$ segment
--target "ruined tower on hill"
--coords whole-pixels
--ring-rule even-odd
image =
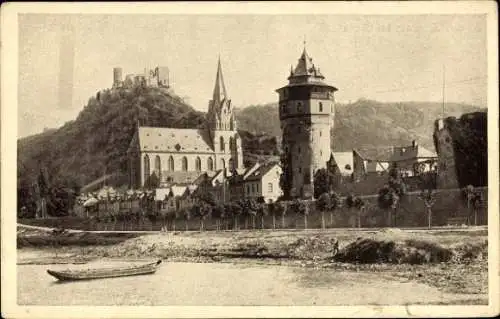
[[[331,131],[333,127],[334,113],[334,93],[338,89],[324,82],[325,78],[309,56],[304,45],[303,52],[299,59],[296,67],[290,69],[289,84],[276,90],[279,95],[279,114],[282,132],[282,163],[283,167],[282,188],[285,196],[308,198],[313,197],[313,176],[318,169],[325,168],[331,154]]]

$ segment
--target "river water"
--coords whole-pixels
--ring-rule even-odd
[[[316,269],[282,266],[231,264],[227,263],[172,263],[166,262],[152,275],[125,277],[76,282],[61,283],[47,274],[46,269],[86,268],[95,264],[101,267],[105,264],[101,261],[83,265],[17,265],[18,305],[29,305],[62,306],[62,305],[99,306],[125,305],[130,306],[172,306],[176,305],[195,306],[249,305],[260,306],[295,305],[299,306],[360,305],[397,305],[431,303],[453,303],[482,297],[477,295],[462,295],[443,293],[436,288],[413,282],[406,282],[375,273],[357,272],[341,272],[330,269]],[[112,262],[118,265],[123,262]]]

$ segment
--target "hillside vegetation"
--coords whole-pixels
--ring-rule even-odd
[[[442,117],[442,103],[423,102],[383,103],[371,100],[361,99],[351,104],[336,104],[336,110],[334,128],[332,134],[332,148],[337,151],[348,151],[358,147],[375,147],[410,144],[412,140],[416,140],[422,145],[430,150],[434,149],[432,134],[435,120]],[[240,129],[254,133],[267,134],[273,136],[280,137],[281,133],[279,121],[277,103],[272,103],[263,105],[254,105],[238,110],[237,115]],[[473,112],[481,108],[472,105],[453,103],[446,103],[445,108],[445,116],[459,116],[464,113]]]

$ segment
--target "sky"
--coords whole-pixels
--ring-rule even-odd
[[[160,14],[154,15],[20,14],[19,21],[18,136],[22,137],[42,132],[44,128],[56,128],[75,118],[90,98],[100,90],[112,87],[113,67],[122,67],[124,75],[159,66],[167,66],[170,70],[171,85],[176,94],[183,97],[197,110],[206,111],[212,94],[219,55],[221,60],[226,88],[234,106],[241,107],[278,101],[276,89],[286,84],[291,65],[295,66],[305,45],[316,66],[320,68],[328,83],[338,88],[337,101],[347,103],[362,98],[384,101],[443,101],[443,74],[445,86],[444,97],[447,102],[462,102],[486,107],[487,89],[486,15],[174,15]]]

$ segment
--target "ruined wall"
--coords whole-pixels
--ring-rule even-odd
[[[487,186],[487,166],[488,162],[487,145],[487,112],[476,112],[462,115],[458,120],[454,117],[449,117],[443,120],[437,120],[435,125],[434,136],[435,145],[439,158],[439,165],[438,188],[453,188],[458,187],[462,188],[470,184],[476,187],[481,186]]]

